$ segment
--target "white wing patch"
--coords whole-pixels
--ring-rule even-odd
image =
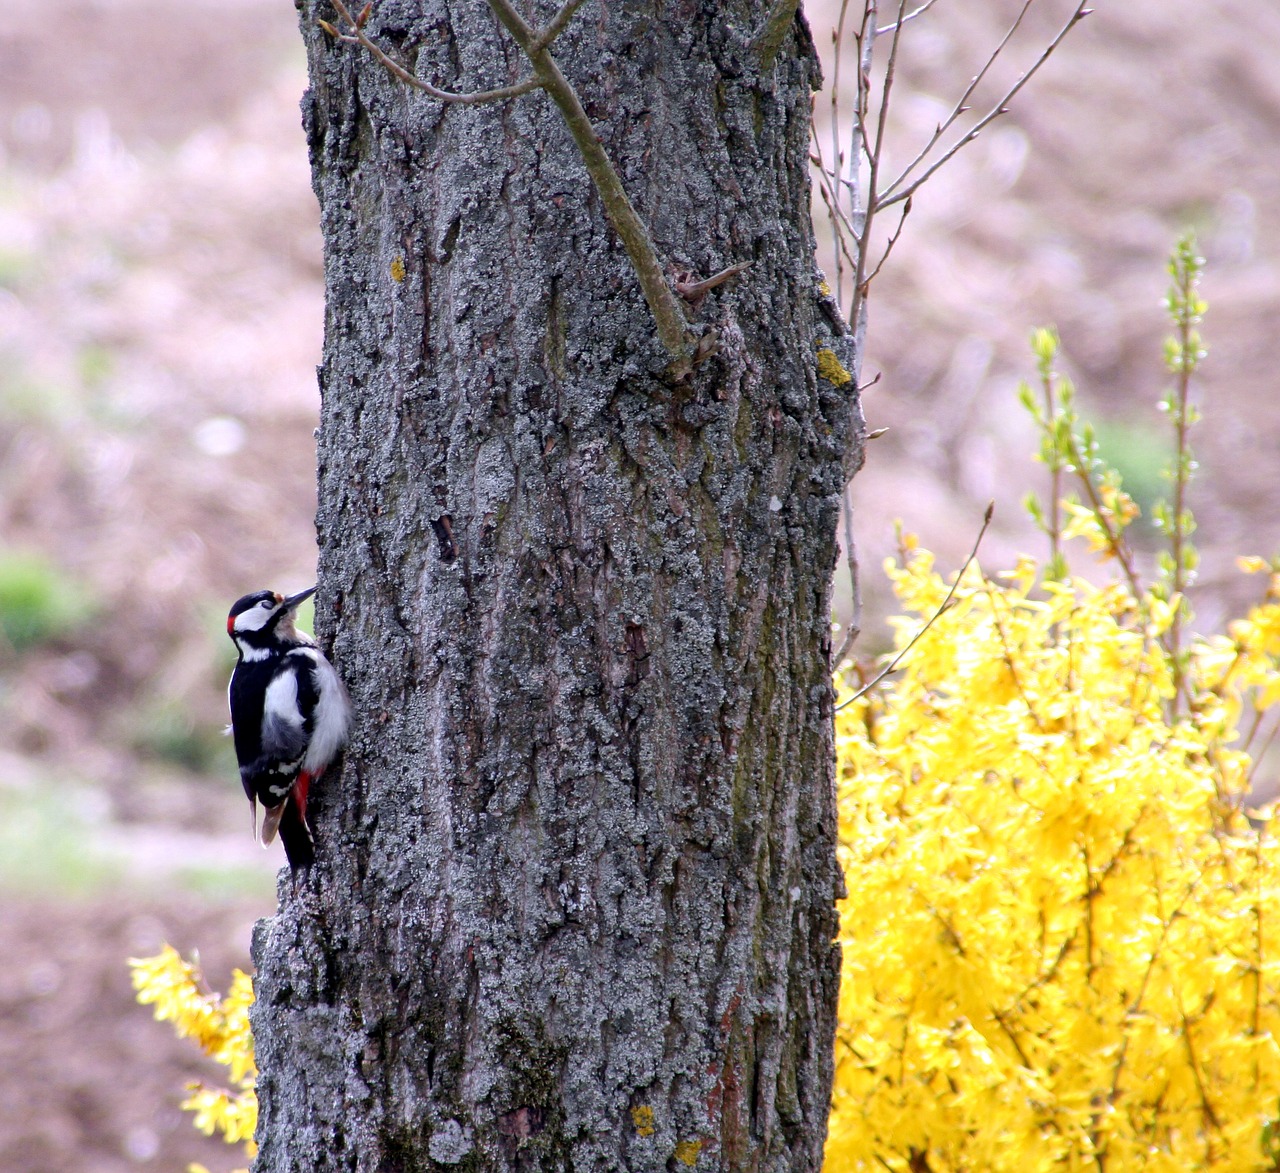
[[[296,770],[307,744],[304,716],[298,704],[298,680],[293,669],[287,669],[275,675],[266,689],[262,722],[262,753],[280,763],[276,771],[282,774],[292,774]],[[281,791],[287,793],[287,785]]]
[[[271,681],[266,689],[264,705],[264,722],[274,719],[300,728],[305,721],[298,705],[297,679],[292,671],[285,671],[277,674]]]

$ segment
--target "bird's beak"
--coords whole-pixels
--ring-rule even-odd
[[[297,594],[284,599],[283,602],[283,607],[286,612],[293,612],[303,602],[314,594],[318,587],[314,586]]]

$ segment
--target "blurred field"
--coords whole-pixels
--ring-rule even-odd
[[[290,4],[229,0],[214,13],[175,0],[53,0],[34,18],[0,27],[0,958],[0,1170],[176,1169],[187,1159],[230,1169],[234,1154],[197,1136],[176,1112],[188,1051],[130,1003],[123,958],[167,940],[205,952],[215,986],[246,957],[250,920],[272,911],[276,857],[253,846],[222,726],[231,649],[222,629],[228,601],[258,586],[295,590],[313,581],[315,383],[323,311],[318,229],[296,105],[306,82]],[[868,610],[864,652],[884,646],[880,568],[899,517],[952,566],[968,551],[987,500],[999,502],[983,561],[993,569],[1038,546],[1016,502],[1037,480],[1032,429],[1016,407],[1015,384],[1033,370],[1025,340],[1032,326],[1056,323],[1087,409],[1105,418],[1108,451],[1147,497],[1159,489],[1163,262],[1178,231],[1195,225],[1208,258],[1209,358],[1199,395],[1206,417],[1196,438],[1203,467],[1194,492],[1205,564],[1197,610],[1210,627],[1258,588],[1233,570],[1233,555],[1280,549],[1275,484],[1280,446],[1280,397],[1274,388],[1280,281],[1280,9],[1233,0],[1102,0],[1012,110],[920,194],[892,261],[873,289],[866,376],[882,375],[865,400],[870,425],[888,428],[853,489]],[[1008,0],[940,4],[907,30],[891,154],[901,162],[930,131],[1019,7]],[[1070,4],[1040,0],[989,95],[1025,65]],[[809,10],[818,44],[829,44],[830,13]]]
[[[867,376],[883,374],[866,399],[870,426],[890,426],[853,486],[871,579],[887,544],[885,520],[895,515],[955,562],[964,557],[987,499],[997,499],[997,523],[983,553],[989,567],[1008,562],[1017,549],[1042,553],[1016,505],[1024,490],[1044,488],[1030,455],[1037,442],[1014,397],[1017,382],[1034,374],[1026,339],[1032,326],[1055,324],[1062,335],[1066,370],[1076,381],[1085,410],[1103,423],[1103,443],[1141,502],[1164,490],[1158,474],[1170,443],[1154,405],[1168,383],[1162,369],[1164,262],[1178,232],[1194,227],[1208,261],[1206,337],[1211,351],[1197,395],[1206,417],[1193,436],[1202,465],[1193,491],[1204,563],[1197,606],[1203,625],[1215,628],[1227,608],[1252,600],[1257,584],[1239,576],[1232,561],[1239,552],[1272,553],[1280,544],[1274,485],[1280,447],[1280,398],[1275,391],[1274,321],[1280,304],[1280,170],[1274,145],[1280,132],[1280,79],[1272,65],[1280,37],[1280,8],[1132,0],[1098,4],[1003,118],[938,175],[916,201],[901,242],[872,294]],[[910,91],[900,94],[893,156],[900,164],[942,118],[1019,6],[1005,3],[941,5],[909,28],[904,49]],[[1010,63],[996,80],[1009,83],[1074,6],[1060,1],[1039,3],[1009,51]]]

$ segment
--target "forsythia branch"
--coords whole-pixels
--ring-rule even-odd
[[[137,1000],[143,1005],[153,1005],[156,1019],[171,1022],[180,1037],[192,1037],[207,1055],[227,1068],[235,1091],[192,1085],[182,1108],[195,1112],[195,1127],[209,1135],[220,1131],[228,1143],[242,1145],[247,1156],[257,1155],[253,1139],[257,1121],[256,1066],[248,1014],[254,999],[252,979],[241,970],[234,970],[230,991],[223,998],[204,989],[200,970],[194,962],[187,962],[168,944],[157,956],[129,960]]]

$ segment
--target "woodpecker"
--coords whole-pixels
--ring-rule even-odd
[[[347,693],[337,673],[309,636],[295,629],[295,609],[316,591],[314,587],[288,598],[267,589],[246,595],[234,602],[227,619],[227,631],[239,655],[228,686],[231,725],[242,784],[249,802],[256,836],[258,802],[265,808],[260,837],[264,848],[272,842],[278,829],[292,871],[310,866],[314,858],[313,840],[305,816],[309,788],[333,761],[346,743],[351,711]]]

